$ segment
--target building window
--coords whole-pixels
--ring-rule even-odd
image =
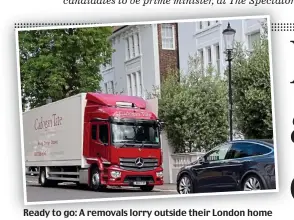
[[[216,55],[215,53],[217,68],[217,73],[220,73],[220,52],[219,45],[216,45],[215,47],[215,51]]]
[[[162,24],[161,29],[162,45],[162,49],[173,50],[175,49],[175,45],[174,30],[174,26],[171,24]]]
[[[106,93],[108,93],[108,88],[107,83],[104,83],[105,94]]]
[[[138,96],[142,96],[143,91],[142,90],[142,82],[141,75],[141,71],[139,71],[137,72],[138,86]]]
[[[132,83],[131,76],[129,73],[127,76],[128,93],[128,95],[132,95]]]
[[[128,60],[137,56],[139,56],[140,52],[140,44],[139,33],[135,33],[137,34],[133,34],[126,39],[126,60]]]
[[[248,37],[248,48],[249,50],[253,50],[254,46],[255,43],[260,40],[260,32],[257,32],[255,33],[250,34],[246,37]]]
[[[112,67],[113,63],[113,53],[112,55],[109,62],[108,67],[108,68]]]
[[[126,58],[127,60],[130,59],[131,54],[130,51],[130,42],[128,37],[126,40]]]
[[[131,36],[132,52],[132,58],[136,56],[135,51],[135,46],[134,35]]]
[[[215,23],[218,23],[220,21],[216,20]]]
[[[201,20],[199,23],[199,29],[201,30],[203,28],[203,24]]]
[[[114,92],[114,83],[115,82],[111,81],[110,82],[111,93],[114,94],[115,90]]]
[[[200,61],[200,67],[203,74],[204,71],[204,54],[203,50],[199,50],[198,52]]]
[[[211,23],[209,22],[211,21],[207,21],[207,26],[209,27]]]
[[[209,48],[211,47],[207,48],[207,55],[208,63],[208,67],[211,67],[212,65],[212,59],[211,48]]]
[[[138,54],[136,55],[140,55],[140,40],[139,33],[136,33],[137,45],[137,52]]]
[[[132,74],[132,78],[133,84],[132,82],[133,88],[132,87],[133,92],[133,95],[136,96],[137,96],[137,77],[135,72],[133,73]]]

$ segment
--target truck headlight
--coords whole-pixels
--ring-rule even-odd
[[[162,178],[163,176],[163,172],[162,171],[160,172],[156,172],[156,176],[159,178]]]
[[[121,172],[119,171],[111,171],[110,174],[112,178],[120,178],[121,176]]]

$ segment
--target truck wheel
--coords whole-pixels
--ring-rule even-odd
[[[151,186],[142,186],[140,187],[142,191],[147,192],[149,192],[153,190],[154,186],[153,185]]]
[[[40,173],[39,182],[42,185],[40,186],[46,187],[51,186],[49,187],[54,187],[58,185],[59,182],[54,180],[49,180],[46,178],[46,174],[45,169],[42,169]]]
[[[49,181],[46,177],[46,174],[45,169],[42,169],[40,173],[39,181],[42,187],[43,186],[44,187],[49,185]]]
[[[106,186],[102,185],[101,184],[100,175],[99,171],[97,167],[93,168],[92,167],[91,176],[91,181],[90,188],[94,191],[102,191],[106,189]]]

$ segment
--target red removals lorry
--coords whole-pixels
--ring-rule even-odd
[[[39,178],[39,183],[43,186],[52,186],[62,182],[74,182],[80,185],[87,185],[96,192],[102,190],[109,186],[130,186],[139,187],[144,191],[151,191],[155,185],[163,185],[162,154],[160,140],[160,132],[161,124],[155,114],[146,108],[147,101],[138,97],[96,93],[83,93],[33,109],[23,113],[24,152],[26,168],[34,171]]]

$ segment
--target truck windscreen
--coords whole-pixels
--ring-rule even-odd
[[[112,141],[114,144],[117,143],[124,143],[146,145],[157,145],[159,148],[159,131],[158,127],[155,123],[141,122],[136,121],[132,122],[116,122],[112,123]]]

